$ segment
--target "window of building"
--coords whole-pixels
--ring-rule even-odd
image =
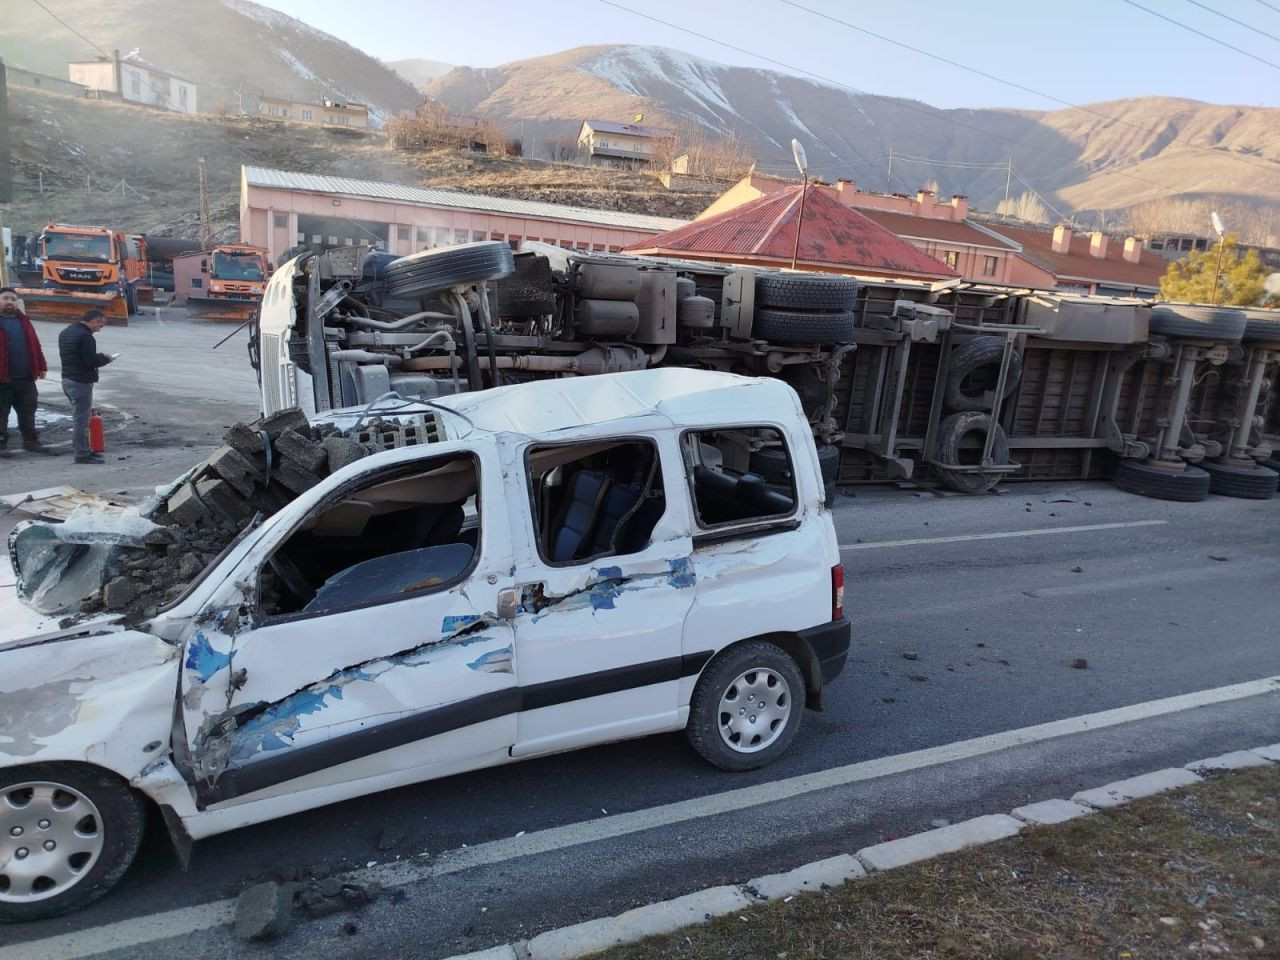
[[[472,455],[437,458],[405,468],[394,469],[363,482],[336,501],[323,504],[307,517],[261,568],[258,610],[267,618],[322,615],[439,592],[461,581],[473,569],[480,547],[479,464]]]
[[[791,458],[784,439],[778,430],[768,427],[735,427],[709,431],[691,431],[685,434],[682,441],[697,521],[702,528],[716,528],[773,521],[793,514],[797,503]],[[754,470],[766,461],[769,465],[769,479]]]
[[[288,214],[277,212],[273,216],[273,223],[275,228],[287,228],[288,224]]]
[[[982,272],[984,276],[995,276],[997,268],[997,258],[994,256],[984,256],[983,270]]]
[[[312,109],[308,108],[300,108],[300,119],[307,121],[314,121],[314,113]]]
[[[657,447],[651,440],[620,438],[586,444],[532,447],[526,456],[536,540],[541,558],[551,565],[576,564],[606,556],[634,554],[648,547],[653,529],[665,511],[665,497]]]
[[[407,225],[397,225],[397,240],[408,243],[411,239],[411,227]]]
[[[958,265],[958,252],[954,251],[944,251],[942,258],[944,263],[949,267],[955,269]]]
[[[1149,241],[1150,248],[1154,250],[1164,250],[1164,239],[1158,239],[1154,238]]]
[[[331,235],[328,239],[329,245],[334,246],[338,245],[339,239],[336,235]]]
[[[317,234],[312,236],[312,244],[321,244],[322,240],[322,236]]]
[[[139,74],[131,71],[130,73],[131,81],[131,92],[136,96],[141,96],[141,79]]]
[[[185,110],[188,104],[187,87],[184,85],[179,85],[178,91],[179,95],[179,103],[181,108]]]
[[[472,231],[471,236],[472,242],[478,242],[482,241],[486,239],[485,233],[482,231]]]
[[[463,244],[468,242],[469,235],[469,231],[461,229],[455,229],[453,232],[453,243],[458,244]]]

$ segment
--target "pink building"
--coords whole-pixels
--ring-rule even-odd
[[[1135,237],[1113,238],[1100,231],[1076,231],[1066,224],[1053,227],[1014,226],[998,223],[989,226],[1020,246],[1011,282],[1016,286],[1063,290],[1094,295],[1148,297],[1158,294],[1160,280],[1170,264],[1163,257],[1144,248],[1142,239]]]
[[[524,240],[537,240],[580,251],[614,251],[684,224],[683,220],[381,182],[243,166],[240,203],[240,240],[265,248],[273,264],[284,251],[301,244],[315,250],[369,243],[393,253],[408,254],[429,247],[484,240],[502,240],[515,245]]]

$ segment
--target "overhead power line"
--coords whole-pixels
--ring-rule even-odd
[[[1274,5],[1266,0],[1257,0],[1257,2],[1271,10],[1275,12],[1280,13],[1280,7]]]
[[[1169,137],[1168,133],[1103,112],[1086,105],[1082,105],[988,72],[973,66],[898,40],[792,0],[778,0],[782,3],[879,40],[982,77],[1112,122],[1120,123],[1158,137]],[[1177,137],[1172,137],[1170,141],[1258,167],[1263,166],[1259,162]]]
[[[45,11],[50,16],[69,31],[83,41],[98,50],[109,58],[113,55],[94,42],[83,35],[56,14],[40,0],[33,0],[31,1]]]
[[[1127,4],[1190,32],[1194,33],[1217,44],[1280,71],[1280,65],[1220,39],[1196,28],[1137,3],[1136,0],[1122,0]]]
[[[1252,25],[1213,8],[1199,0],[1187,0],[1188,3],[1198,7],[1274,41],[1280,42],[1280,38],[1257,28]]]
[[[735,51],[750,57],[779,66],[792,73],[810,77],[828,85],[847,90],[862,96],[877,96],[853,86],[735,45],[692,29],[634,9],[612,0],[596,0],[605,5]],[[903,109],[924,115],[935,121],[941,121],[977,132],[986,137],[1005,141],[1073,165],[1079,162],[1079,157],[1046,149],[957,119],[935,109],[915,105],[910,100],[888,97]],[[1156,187],[1172,193],[1178,192],[1168,185],[1138,175],[1117,170],[1115,175]],[[867,159],[859,153],[860,159]]]

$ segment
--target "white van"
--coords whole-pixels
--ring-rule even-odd
[[[42,636],[4,634],[22,620],[16,588],[4,586],[0,609],[0,920],[26,920],[62,913],[98,898],[122,876],[138,848],[147,805],[157,805],[184,858],[193,840],[375,791],[559,751],[684,728],[698,753],[722,769],[749,770],[774,760],[795,737],[804,707],[820,708],[825,687],[843,668],[851,636],[842,608],[843,575],[812,436],[797,395],[781,381],[677,369],[532,382],[432,402],[447,427],[446,440],[375,454],[344,467],[238,538],[178,599],[137,628],[105,615]],[[748,473],[751,454],[766,447],[790,460],[782,482]]]

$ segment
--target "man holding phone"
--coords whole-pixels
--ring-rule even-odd
[[[59,336],[59,346],[63,392],[72,403],[73,446],[76,464],[102,464],[105,458],[90,449],[88,427],[92,409],[93,386],[99,379],[99,368],[112,362],[114,357],[97,352],[95,335],[107,323],[101,310],[90,309],[76,322],[69,325]]]

